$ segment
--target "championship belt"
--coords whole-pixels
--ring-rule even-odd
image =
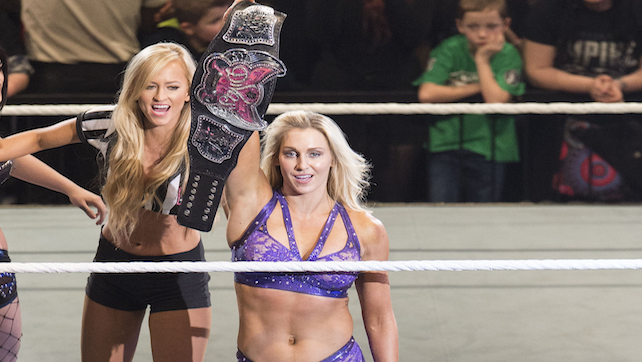
[[[275,90],[277,77],[285,76],[286,67],[278,57],[280,31],[286,15],[266,6],[249,1],[240,1],[232,7],[223,28],[212,41],[199,61],[190,91],[191,117],[191,128],[187,146],[190,158],[190,169],[187,186],[181,199],[177,217],[179,224],[202,231],[210,231],[218,208],[224,185],[230,173],[236,165],[239,153],[253,132],[265,129],[267,122],[263,119]]]
[[[0,184],[4,183],[10,176],[11,169],[13,164],[11,160],[3,162],[0,162]]]

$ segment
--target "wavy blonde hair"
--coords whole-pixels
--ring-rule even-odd
[[[190,130],[190,107],[188,101],[183,107],[176,129],[168,143],[164,156],[155,164],[146,176],[144,169],[144,115],[138,104],[139,99],[143,91],[152,80],[164,67],[173,62],[179,63],[183,68],[190,88],[196,65],[191,54],[182,46],[172,43],[159,43],[145,48],[132,58],[126,69],[122,88],[120,92],[117,105],[112,116],[117,134],[117,139],[111,150],[109,157],[109,170],[102,193],[110,209],[109,226],[114,238],[114,242],[118,247],[127,241],[138,224],[140,209],[150,202],[162,203],[156,195],[156,190],[168,179],[184,167],[182,183],[185,184],[189,166],[189,158],[186,145]]]
[[[283,186],[283,179],[280,168],[276,165],[281,145],[286,134],[293,129],[315,129],[324,135],[329,145],[335,164],[331,169],[328,178],[327,191],[332,199],[340,202],[349,209],[360,211],[367,211],[365,207],[365,199],[370,183],[370,172],[371,166],[364,157],[353,150],[348,143],[344,133],[336,123],[328,117],[317,113],[305,111],[291,111],[279,115],[268,127],[264,132],[262,140],[262,149],[261,166],[272,188],[276,189]]]

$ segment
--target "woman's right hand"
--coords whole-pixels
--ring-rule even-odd
[[[230,6],[226,11],[223,18],[226,20],[228,16],[230,11],[238,2],[245,1],[256,2],[253,0],[235,0],[233,4],[231,5]]]

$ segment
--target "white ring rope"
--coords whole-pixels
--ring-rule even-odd
[[[393,261],[364,261],[354,262],[342,261],[320,262],[163,262],[100,262],[78,263],[22,263],[16,262],[0,263],[0,272],[25,273],[138,273],[161,272],[334,272],[382,271],[519,271],[564,270],[607,270],[642,269],[642,259],[550,259],[548,260],[437,260]]]
[[[326,272],[339,271],[343,272],[358,271],[458,271],[539,270],[592,270],[615,269],[642,269],[642,259],[567,259],[563,260],[447,260],[332,262],[136,262],[102,263],[98,262],[86,263],[0,263],[0,272],[27,273],[90,273],[195,272]],[[455,103],[439,104],[417,103],[294,103],[282,104],[274,103],[269,106],[267,114],[276,115],[292,110],[306,110],[330,115],[427,114],[445,115],[450,114],[613,114],[642,113],[642,103],[635,102],[609,103],[590,102],[582,103],[548,103],[531,102],[527,103]],[[101,106],[97,104],[84,105],[9,105],[0,113],[4,116],[74,116],[89,109]]]
[[[604,103],[597,102],[575,103],[566,103],[562,102],[550,103],[529,102],[527,103],[454,103],[436,104],[422,103],[274,103],[269,106],[266,114],[277,115],[292,110],[306,110],[329,115],[357,115],[400,114],[404,115],[421,114],[434,114],[438,115],[457,114],[613,114],[642,113],[642,102]],[[105,105],[91,104],[84,105],[8,105],[0,112],[4,116],[74,116],[87,110]]]

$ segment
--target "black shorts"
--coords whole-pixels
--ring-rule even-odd
[[[127,311],[145,310],[149,304],[151,313],[157,312],[207,307],[211,306],[208,284],[210,277],[205,271],[197,273],[91,273],[86,288],[86,294],[92,301],[111,308]],[[117,248],[101,235],[94,262],[116,262],[139,261],[159,262],[176,261],[205,261],[202,241],[192,250],[178,254],[155,256],[141,256],[128,253]]]

